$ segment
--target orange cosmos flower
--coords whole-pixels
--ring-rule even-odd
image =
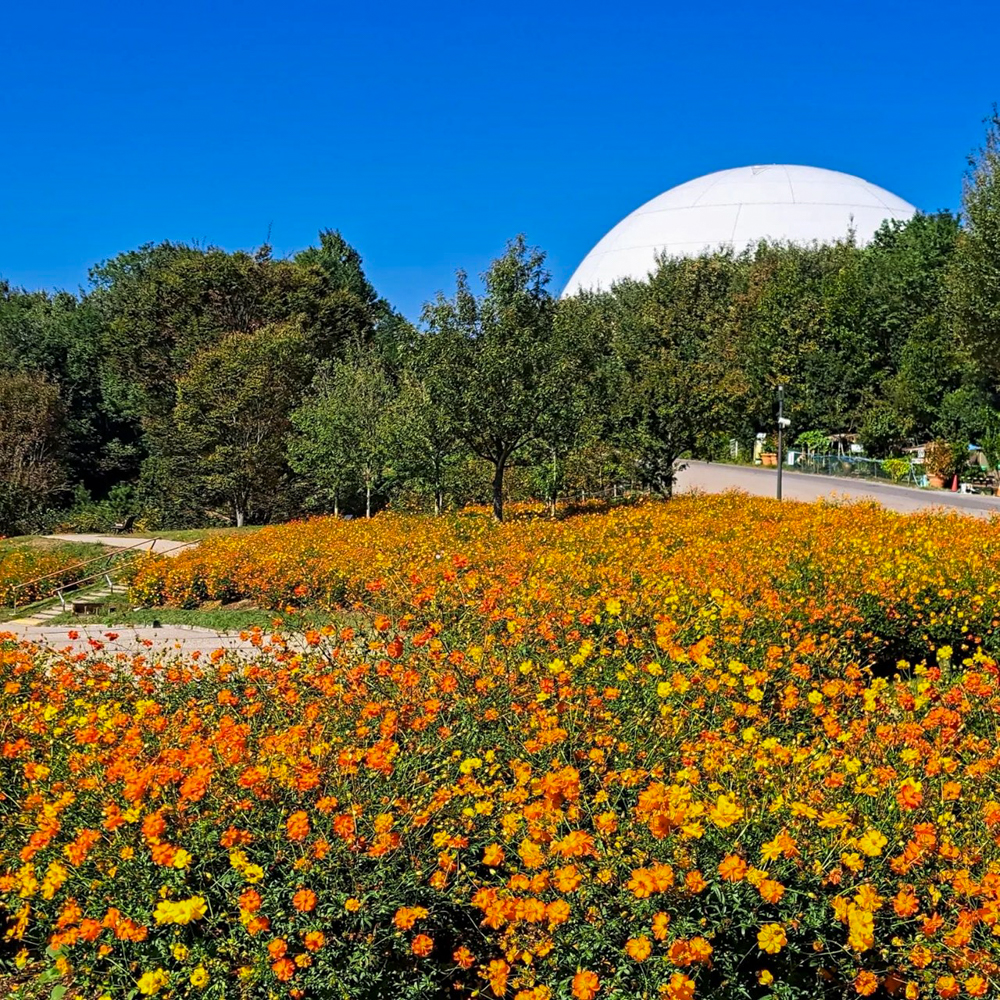
[[[291,959],[283,958],[273,963],[271,968],[274,975],[280,981],[288,981],[292,979],[295,973],[296,968],[295,964]]]
[[[786,891],[784,885],[775,880],[765,878],[760,883],[758,887],[761,896],[766,902],[774,904],[780,901]]]
[[[239,895],[239,904],[241,909],[253,914],[258,911],[263,903],[260,895],[256,889],[249,887]]]
[[[304,945],[307,950],[315,952],[323,948],[326,942],[325,934],[321,931],[310,931],[305,934],[304,939]]]
[[[475,963],[475,957],[466,947],[462,946],[453,953],[453,959],[460,968],[467,970]]]
[[[268,943],[267,949],[270,956],[274,961],[282,958],[287,954],[287,942],[281,938],[277,938]]]
[[[939,976],[936,982],[936,991],[943,1000],[950,1000],[960,994],[960,987],[958,982],[954,976],[949,975]]]
[[[920,806],[923,800],[922,783],[912,778],[906,778],[901,784],[897,793],[897,802],[903,810],[913,810]]]
[[[641,962],[648,958],[652,950],[652,946],[649,938],[642,936],[637,938],[630,938],[626,943],[625,950],[628,955],[637,962]]]
[[[913,891],[912,887],[908,887],[901,888],[892,901],[893,908],[897,915],[903,918],[911,917],[919,911],[919,901]]]
[[[293,907],[298,911],[304,913],[310,912],[315,908],[317,901],[316,894],[310,889],[300,889],[293,897]]]
[[[669,931],[670,919],[670,915],[661,911],[654,915],[652,923],[652,932],[655,939],[661,941],[665,939]]]
[[[304,840],[308,836],[310,829],[309,819],[307,814],[303,811],[299,810],[291,814],[286,821],[286,829],[289,839],[296,841]]]
[[[428,909],[421,907],[401,907],[397,911],[393,919],[395,926],[401,930],[409,930],[414,926],[417,920],[422,919],[428,916]]]
[[[685,879],[685,884],[688,890],[695,895],[707,888],[708,884],[699,871],[695,870],[686,874]]]
[[[965,980],[964,985],[966,991],[970,996],[977,997],[985,996],[988,988],[988,984],[987,980],[977,973],[971,976]]]
[[[420,957],[425,957],[431,954],[434,946],[433,939],[429,936],[425,934],[418,934],[413,940],[411,946],[411,951],[416,955]]]
[[[572,993],[576,1000],[593,1000],[599,991],[600,987],[600,981],[596,974],[587,970],[576,972],[572,982]]]
[[[870,971],[865,970],[859,973],[854,980],[854,988],[857,993],[862,996],[867,996],[871,995],[877,991],[879,987],[879,978]]]
[[[503,864],[505,855],[502,846],[496,843],[487,846],[484,850],[483,859],[483,863],[490,867],[497,867]]]
[[[708,963],[712,954],[714,949],[707,939],[700,936],[696,936],[689,941],[688,945],[692,961],[700,963]]]
[[[693,1000],[694,997],[695,985],[694,981],[683,974],[679,972],[675,972],[671,977],[665,992],[669,1000]]]
[[[355,898],[348,898],[345,903],[345,909],[349,912],[357,912],[361,907],[361,901]]]
[[[720,875],[724,880],[734,882],[742,880],[746,875],[748,868],[747,863],[740,857],[736,855],[728,855],[718,864],[718,871]]]
[[[497,997],[503,997],[506,992],[506,989],[510,967],[504,960],[494,960],[489,963],[488,972],[488,979],[491,989]]]

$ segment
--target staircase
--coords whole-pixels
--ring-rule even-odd
[[[66,613],[74,603],[101,604],[116,595],[127,593],[127,586],[102,582],[100,585],[75,593],[63,603],[57,598],[49,598],[21,609],[18,617],[7,619],[8,623],[22,627],[37,627],[45,625],[51,620]]]

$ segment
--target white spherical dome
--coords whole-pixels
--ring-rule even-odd
[[[832,242],[846,237],[852,228],[859,243],[867,243],[885,219],[910,219],[917,209],[884,189],[852,175],[820,168],[789,165],[766,165],[736,168],[711,173],[668,190],[635,210],[610,230],[586,256],[567,283],[563,297],[585,289],[608,290],[615,281],[625,278],[644,279],[655,266],[656,255],[665,251],[670,256],[692,256],[729,246],[739,252],[763,239],[804,244]]]

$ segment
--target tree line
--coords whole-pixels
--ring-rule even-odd
[[[551,292],[544,254],[517,236],[488,269],[479,294],[459,271],[454,292],[429,301],[418,324],[408,322],[370,285],[357,252],[334,230],[321,231],[317,244],[287,259],[275,259],[267,246],[248,253],[166,242],[128,251],[91,269],[89,288],[76,294],[20,290],[0,281],[0,534],[64,524],[96,530],[129,513],[153,527],[276,521],[318,511],[368,515],[387,502],[436,510],[472,501],[488,502],[500,519],[506,497],[557,498],[639,488],[669,495],[681,456],[726,457],[734,440],[747,452],[757,434],[775,427],[775,387],[784,385],[794,435],[856,434],[868,453],[887,458],[911,443],[937,439],[961,455],[972,441],[1000,450],[1000,122],[994,109],[982,148],[970,157],[961,219],[945,211],[885,225],[861,248],[848,233],[840,243],[807,247],[764,243],[740,253],[721,251],[690,259],[659,259],[649,278],[559,300]]]

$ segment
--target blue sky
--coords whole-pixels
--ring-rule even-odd
[[[965,156],[983,137],[981,120],[1000,97],[1000,33],[994,0],[971,0],[959,7],[928,2],[659,2],[541,4],[270,2],[138,4],[39,1],[6,5],[0,28],[0,277],[26,287],[78,287],[91,264],[150,240],[197,240],[236,250],[271,240],[278,254],[308,246],[322,227],[339,228],[359,250],[377,289],[412,318],[438,289],[451,290],[456,267],[477,275],[518,231],[548,251],[555,292],[602,234],[637,205],[671,186],[712,170],[760,162],[802,163],[856,173],[929,211],[959,206]]]

